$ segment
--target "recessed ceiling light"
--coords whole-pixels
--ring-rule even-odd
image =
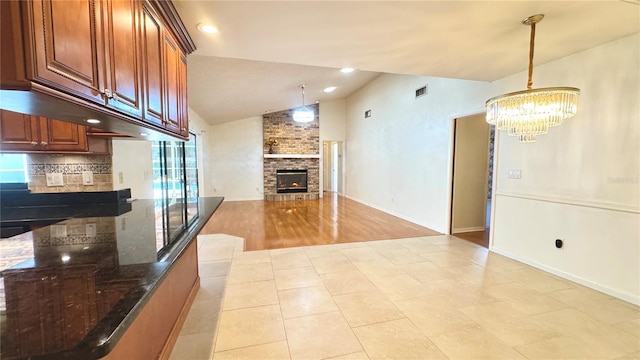
[[[326,93],[330,93],[336,90],[336,87],[334,86],[330,86],[332,87],[328,87],[323,90]]]
[[[218,31],[217,27],[214,26],[209,24],[202,24],[202,23],[197,25],[197,28],[201,31],[205,33],[217,33]]]
[[[140,133],[139,135],[145,137],[150,135],[147,133]]]
[[[92,124],[97,124],[101,123],[101,121],[97,119],[86,119],[86,122]]]
[[[341,72],[347,74],[345,73],[350,73],[354,71],[356,69],[352,68],[345,67],[340,70]]]

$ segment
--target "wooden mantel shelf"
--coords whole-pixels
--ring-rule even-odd
[[[306,158],[320,158],[320,154],[264,154],[264,158],[277,158],[281,159],[290,158],[301,158],[299,159]]]

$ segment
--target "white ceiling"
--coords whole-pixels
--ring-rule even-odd
[[[298,85],[307,84],[305,103],[346,97],[381,73],[420,75],[487,81],[493,81],[527,69],[528,61],[529,27],[522,25],[520,19],[542,12],[546,18],[537,26],[535,64],[542,64],[640,31],[640,2],[636,0],[580,1],[312,1],[205,1],[173,0],[174,4],[198,49],[188,59],[189,105],[211,125],[263,114],[267,110],[276,111],[300,106],[302,100]],[[211,23],[219,28],[218,34],[203,34],[196,29],[197,23]],[[342,74],[336,70],[344,66],[354,67],[359,70],[349,75]],[[334,94],[324,94],[322,89],[331,85],[339,87]]]

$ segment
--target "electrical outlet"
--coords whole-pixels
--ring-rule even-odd
[[[521,179],[522,174],[522,170],[520,169],[508,169],[508,178],[511,179]]]
[[[57,186],[63,186],[64,184],[63,178],[63,174],[61,173],[46,173],[46,183],[48,187]]]
[[[82,184],[85,185],[94,185],[94,181],[93,172],[91,171],[83,171],[82,174]]]
[[[57,238],[66,237],[67,235],[67,225],[51,225],[49,226],[50,230],[50,236],[53,238]]]
[[[119,184],[123,184],[124,179],[123,172],[119,172],[118,174],[118,178]]]

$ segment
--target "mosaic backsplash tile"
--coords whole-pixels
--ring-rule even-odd
[[[32,193],[53,192],[107,191],[113,190],[112,175],[112,162],[111,155],[69,155],[47,154],[28,154],[29,188]],[[47,186],[46,181],[46,173],[58,173],[63,174],[63,186]],[[90,170],[93,174],[93,185],[83,185],[82,180],[82,173]]]

